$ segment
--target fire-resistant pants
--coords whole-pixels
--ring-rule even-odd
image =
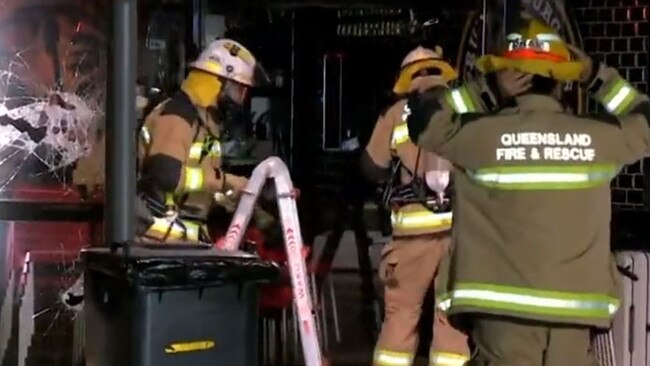
[[[593,355],[590,348],[590,329],[585,327],[559,325],[486,315],[475,315],[471,336],[477,351],[476,356],[467,364],[473,366],[598,366],[599,364]]]
[[[418,343],[418,324],[425,295],[434,283],[438,267],[442,259],[449,253],[450,237],[446,235],[426,235],[404,238],[394,238],[383,250],[379,274],[385,286],[385,318],[374,355],[374,366],[412,366]],[[469,357],[469,350],[466,335],[451,326],[444,315],[436,310],[433,327],[433,340],[429,359],[432,366],[463,366]]]

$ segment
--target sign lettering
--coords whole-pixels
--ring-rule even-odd
[[[553,133],[531,132],[521,132],[519,133],[507,133],[500,136],[499,143],[499,147],[495,151],[497,161],[527,161],[529,160],[589,162],[594,161],[596,155],[596,151],[592,146],[592,138],[589,134],[581,133]]]

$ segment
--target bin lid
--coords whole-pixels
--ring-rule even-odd
[[[272,262],[262,260],[255,255],[240,251],[225,251],[212,247],[191,249],[175,246],[160,248],[143,247],[137,244],[129,248],[128,257],[124,255],[124,251],[120,249],[113,252],[108,248],[87,248],[82,250],[81,254],[86,270],[99,271],[109,276],[126,278],[139,286],[159,288],[179,287],[198,287],[237,282],[267,282],[275,280],[279,277],[279,266]]]
[[[206,245],[200,245],[178,242],[180,243],[172,243],[156,245],[147,245],[135,244],[128,247],[128,259],[133,260],[158,258],[157,259],[173,258],[176,259],[182,258],[186,259],[199,258],[238,258],[242,259],[249,258],[258,258],[253,254],[241,251],[227,251],[216,248],[216,246],[210,244]],[[124,250],[120,246],[116,251],[112,251],[110,247],[95,247],[93,248],[84,248],[81,252],[82,256],[116,256],[124,258]]]

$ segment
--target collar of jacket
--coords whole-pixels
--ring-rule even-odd
[[[563,112],[564,109],[560,102],[555,98],[551,96],[538,94],[526,94],[515,98],[516,103],[518,111],[536,111],[559,112]]]

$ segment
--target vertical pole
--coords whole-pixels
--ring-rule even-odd
[[[516,23],[519,19],[522,7],[521,0],[504,0],[503,13],[503,34],[504,36],[511,32]]]
[[[205,36],[204,21],[206,11],[205,10],[205,5],[204,1],[200,0],[194,0],[192,3],[192,13],[193,35],[193,40],[198,49],[201,50],[205,47],[206,41],[208,42],[212,40],[205,40]]]
[[[136,80],[137,17],[137,0],[113,0],[111,68],[109,70],[109,92],[108,96],[109,116],[107,120],[107,133],[106,216],[106,239],[112,247],[128,245],[133,239],[135,234],[134,219],[134,206],[136,195],[136,139],[135,130],[137,122],[135,102]]]
[[[295,33],[296,21],[295,10],[291,10],[291,15],[291,63],[290,80],[291,78],[290,87],[291,91],[290,102],[290,115],[289,138],[289,166],[293,171],[294,167],[294,150],[295,116],[295,78],[296,67],[295,42]]]
[[[482,28],[481,35],[482,33],[481,48],[481,55],[485,55],[487,50],[487,36],[488,38],[487,29],[487,25],[489,20],[488,17],[488,3],[487,5],[488,0],[483,0],[482,3],[482,13],[481,17],[482,23]]]

